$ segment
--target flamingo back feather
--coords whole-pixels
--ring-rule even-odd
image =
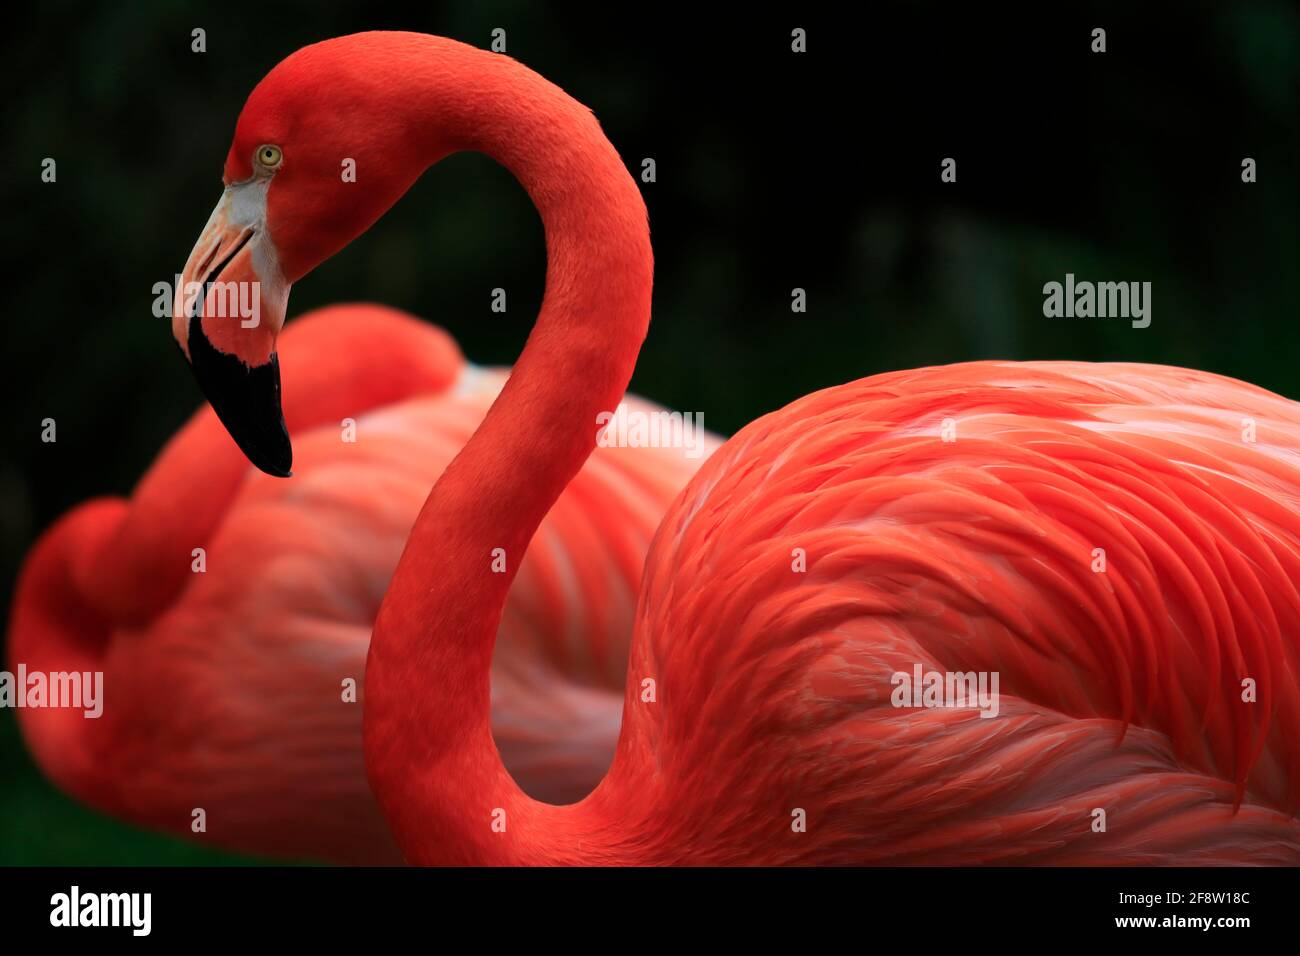
[[[1191,864],[1300,862],[1300,592],[1300,406],[1259,388],[1207,373],[1144,365],[984,362],[879,375],[809,396],[744,428],[708,462],[670,509],[647,560],[618,758],[596,806],[613,797],[639,809],[640,846],[690,847],[692,862]],[[990,720],[971,708],[904,709],[891,705],[892,676],[923,671],[1000,673],[1000,713]],[[657,680],[659,704],[640,700],[644,677]],[[807,813],[806,833],[790,827],[795,808]],[[1096,809],[1106,810],[1107,831],[1095,832]],[[795,548],[806,552],[806,572],[795,571]]]

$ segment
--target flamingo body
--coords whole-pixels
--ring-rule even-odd
[[[1175,368],[1116,364],[987,362],[884,374],[813,394],[744,428],[716,454],[669,509],[648,558],[632,652],[623,737],[611,776],[591,800],[597,808],[623,807],[646,844],[672,849],[644,861],[705,863],[1200,864],[1300,862],[1300,710],[1295,692],[1300,674],[1300,405],[1231,379]],[[990,720],[972,708],[901,709],[893,705],[891,676],[920,666],[931,672],[999,671],[1001,711]],[[639,704],[634,677],[656,675],[662,704]],[[1107,831],[1094,832],[1095,809],[1107,811]],[[795,548],[806,551],[806,572],[793,571]],[[1247,677],[1259,688],[1255,702],[1242,700]],[[790,826],[796,807],[806,814],[806,832]],[[1254,422],[1254,442],[1242,440],[1244,423]]]
[[[344,681],[351,678],[363,695],[364,658],[373,619],[427,487],[472,433],[506,378],[506,372],[467,366],[447,334],[395,310],[369,305],[334,306],[299,318],[284,335],[295,357],[287,366],[288,418],[299,434],[300,476],[285,483],[253,473],[206,407],[174,438],[130,500],[102,499],[74,508],[33,547],[16,592],[8,657],[38,671],[103,670],[106,700],[102,718],[85,720],[79,711],[20,709],[21,728],[39,764],[62,788],[109,814],[248,852],[352,862],[397,862],[400,858],[367,789],[361,753],[361,701],[345,701]],[[704,435],[699,459],[668,448],[602,448],[523,560],[501,628],[502,649],[492,680],[497,743],[505,760],[538,798],[562,802],[577,800],[597,784],[612,758],[636,588],[649,538],[665,506],[717,442]],[[206,833],[191,830],[196,807],[206,811]],[[204,573],[193,572],[195,547],[204,548]],[[355,421],[355,441],[345,441],[345,416]]]

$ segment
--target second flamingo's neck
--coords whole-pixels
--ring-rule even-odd
[[[510,59],[456,44],[430,40],[428,52],[403,73],[402,88],[388,91],[414,122],[428,127],[429,163],[448,148],[481,151],[503,163],[524,185],[544,221],[548,262],[545,297],[535,326],[503,392],[474,436],[436,484],[416,522],[376,622],[367,666],[365,731],[368,772],[378,800],[412,863],[555,863],[606,858],[613,851],[603,823],[589,806],[553,807],[532,802],[507,775],[492,740],[489,718],[489,672],[498,623],[511,581],[538,524],[595,447],[598,413],[617,407],[630,378],[649,320],[653,264],[645,208],[637,187],[591,113],[558,88]]]

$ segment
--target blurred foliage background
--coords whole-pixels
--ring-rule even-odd
[[[493,27],[507,30],[508,51],[592,107],[632,170],[654,157],[658,181],[645,185],[657,258],[654,320],[632,386],[638,393],[705,416],[707,426],[725,433],[809,391],[885,370],[982,358],[1124,360],[1177,364],[1226,373],[1300,399],[1300,339],[1294,333],[1300,206],[1300,10],[1283,2],[1073,5],[1075,10],[959,8],[954,4],[874,3],[856,12],[763,4],[716,12],[656,5],[574,7],[526,2],[223,4],[219,3],[23,4],[7,12],[3,182],[5,285],[3,457],[0,461],[0,575],[6,602],[23,555],[40,531],[73,504],[93,495],[125,493],[200,399],[164,322],[152,317],[153,285],[179,270],[219,194],[221,169],[238,112],[250,88],[282,57],[313,40],[373,28],[435,32],[487,47]],[[482,156],[457,155],[430,172],[376,228],[294,288],[289,316],[332,302],[367,298],[404,308],[449,327],[472,361],[509,364],[519,352],[541,297],[545,263],[539,219],[513,178]],[[220,863],[239,859],[125,826],[74,804],[47,785],[26,756],[11,712],[0,712],[0,863]],[[1041,286],[1070,272],[1082,279],[1152,281],[1153,324],[1141,331],[1120,320],[1043,318]],[[490,312],[490,289],[508,289],[509,313]],[[808,53],[790,53],[790,29],[808,29]],[[940,159],[957,158],[958,182],[940,184]],[[1258,160],[1258,183],[1241,183],[1242,157]],[[57,158],[58,183],[40,182],[42,158]],[[808,313],[791,313],[791,288],[807,289]],[[57,419],[58,443],[40,442],[40,421]],[[1090,31],[1107,29],[1107,53],[1090,52]],[[207,52],[190,52],[193,28],[207,30]]]

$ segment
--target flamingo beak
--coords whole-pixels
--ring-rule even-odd
[[[283,323],[289,289],[265,226],[266,184],[254,181],[228,187],[207,223],[178,280],[172,313],[173,335],[189,363],[204,394],[229,434],[252,464],[272,476],[287,477],[291,475],[292,449],[281,406],[280,367],[274,344]]]

